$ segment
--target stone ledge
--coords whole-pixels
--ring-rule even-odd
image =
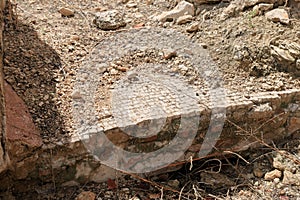
[[[70,141],[55,143],[57,144],[43,144],[40,137],[33,124],[26,107],[7,84],[6,86],[7,94],[10,98],[7,98],[8,130],[9,147],[12,160],[14,164],[12,169],[13,179],[37,179],[47,183],[55,180],[56,184],[72,185],[88,181],[101,182],[105,181],[109,178],[115,178],[117,174],[115,170],[102,164],[91,155],[91,149],[86,149],[88,143],[80,141],[78,137],[70,138]],[[276,141],[288,136],[300,130],[300,90],[289,90],[278,92],[268,92],[258,93],[252,96],[238,98],[234,97],[235,101],[227,106],[227,120],[223,128],[218,126],[213,127],[212,132],[223,130],[221,135],[215,146],[217,150],[211,152],[206,156],[222,154],[225,151],[241,151],[250,148],[254,148],[260,145],[251,134],[258,136],[264,135],[265,142]],[[154,147],[162,147],[173,138],[169,137],[158,136],[136,140],[124,134],[118,127],[104,131],[110,140],[121,147],[135,152],[152,151]],[[203,139],[209,126],[209,118],[211,113],[208,107],[201,111],[200,125],[196,136],[192,144],[176,162],[184,163],[189,162],[191,157],[195,159],[199,158],[199,149],[210,149],[209,145],[202,146]],[[152,173],[160,173],[177,170],[179,166],[175,164]],[[23,126],[23,128],[17,129],[13,125],[15,121],[14,116],[19,120],[25,121],[27,123],[15,123]],[[169,117],[167,122],[172,128],[172,124],[177,122],[179,116]],[[97,134],[90,135],[97,146]],[[248,132],[243,132],[236,126],[239,126]],[[249,130],[253,130],[257,129],[255,133]],[[137,166],[140,161],[136,161]],[[28,130],[22,132],[19,130]],[[168,134],[168,131],[162,134]]]
[[[300,90],[291,90],[279,92],[265,92],[256,94],[247,98],[248,100],[241,98],[241,101],[232,105],[227,108],[227,119],[249,132],[244,134],[239,128],[226,121],[222,133],[215,147],[218,151],[212,151],[208,156],[211,154],[216,155],[221,154],[225,151],[240,151],[261,146],[251,135],[259,136],[264,135],[265,142],[278,141],[294,133],[300,129],[299,123],[300,121]],[[101,164],[94,159],[85,148],[86,146],[80,141],[78,137],[73,137],[72,142],[64,144],[60,143],[56,145],[44,145],[40,151],[35,170],[28,176],[32,178],[38,178],[44,181],[50,181],[54,175],[56,183],[67,184],[81,183],[87,181],[101,182],[111,178],[115,178],[116,172],[111,168]],[[114,142],[126,149],[141,151],[149,146],[150,151],[153,143],[163,146],[166,138],[155,137],[146,139],[140,143],[132,143],[132,138],[126,136],[116,127],[104,132]],[[201,145],[209,124],[209,117],[210,113],[208,109],[207,111],[202,113],[207,117],[202,117],[200,121],[200,127],[192,145],[188,149],[183,156],[175,162],[189,162],[191,157],[195,159],[200,157],[198,153],[201,147],[210,149],[209,145],[206,147]],[[157,173],[179,169],[178,166],[160,169]],[[249,130],[253,130],[257,129],[255,133]],[[215,126],[217,132],[219,127]],[[95,135],[92,135],[95,142]],[[170,119],[169,123],[174,123]]]

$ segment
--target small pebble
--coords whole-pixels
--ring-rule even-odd
[[[276,178],[280,178],[282,174],[282,172],[280,170],[276,169],[272,171],[266,173],[264,177],[265,180],[270,180],[268,181],[273,180]]]
[[[279,178],[275,178],[274,180],[274,184],[275,182],[276,184],[280,182],[280,179]]]
[[[164,59],[170,59],[177,56],[177,52],[173,50],[167,49],[165,51],[164,49],[163,56],[164,54]]]
[[[79,91],[73,91],[73,93],[71,95],[73,99],[78,99],[82,98],[82,97]]]
[[[63,17],[73,17],[74,15],[74,11],[68,8],[61,8],[59,11]]]
[[[136,8],[137,6],[137,4],[135,2],[131,1],[129,1],[126,5],[127,8]]]
[[[185,30],[189,33],[197,32],[199,29],[199,24],[197,23],[193,23]]]

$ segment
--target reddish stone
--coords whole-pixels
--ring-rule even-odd
[[[42,140],[39,132],[36,128],[31,117],[27,107],[21,98],[17,95],[9,84],[5,82],[4,87],[5,92],[6,114],[6,134],[9,146],[9,152],[12,157],[18,157],[22,155],[31,153],[30,150],[36,149],[42,145]]]

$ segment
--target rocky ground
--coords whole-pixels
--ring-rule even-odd
[[[172,29],[181,32],[208,51],[212,59],[217,65],[222,74],[225,89],[248,94],[260,91],[276,91],[300,87],[300,20],[300,2],[294,1],[281,2],[274,0],[252,0],[238,1],[199,0],[181,1],[155,0],[69,1],[57,0],[51,1],[32,0],[13,2],[6,14],[4,71],[6,80],[26,103],[37,126],[40,130],[45,144],[60,141],[72,135],[74,127],[72,123],[71,102],[75,95],[73,89],[77,71],[84,60],[99,42],[114,34],[144,27]],[[38,182],[32,192],[23,192],[16,187],[4,194],[2,198],[31,199],[35,197],[39,199],[102,199],[269,199],[300,199],[299,139],[296,134],[283,143],[234,156],[230,158],[216,158],[194,163],[190,171],[190,163],[176,173],[168,173],[152,177],[146,180],[138,177],[127,176],[101,184],[89,184],[70,187],[56,187]],[[164,65],[172,64],[169,70],[184,74],[196,86],[202,83],[197,74],[190,69],[188,63],[183,63],[172,49],[164,53],[151,49],[144,52],[137,52],[113,62],[107,68],[102,79],[103,84],[99,92],[104,95],[115,80],[129,69],[143,62],[155,62]]]

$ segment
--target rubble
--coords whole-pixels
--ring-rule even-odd
[[[185,1],[180,1],[177,6],[173,9],[169,11],[166,11],[161,14],[157,16],[154,16],[154,20],[157,20],[162,22],[170,20],[174,20],[175,21],[180,17],[184,16],[185,15],[189,15],[194,16],[194,8],[193,4],[189,3]]]
[[[265,11],[268,11],[272,9],[274,5],[273,4],[261,3],[262,4],[255,5],[253,8],[253,16],[259,15],[263,15],[261,14],[265,13]]]
[[[288,12],[284,9],[280,9],[278,8],[273,10],[266,12],[268,13],[265,13],[266,18],[271,21],[275,22],[279,22],[283,24],[289,24],[290,22],[289,16]]]
[[[124,15],[118,11],[116,10],[107,10],[109,11],[97,12],[93,21],[93,22],[97,27],[98,28],[102,30],[115,30],[122,27],[126,26],[126,23],[124,19]]]

